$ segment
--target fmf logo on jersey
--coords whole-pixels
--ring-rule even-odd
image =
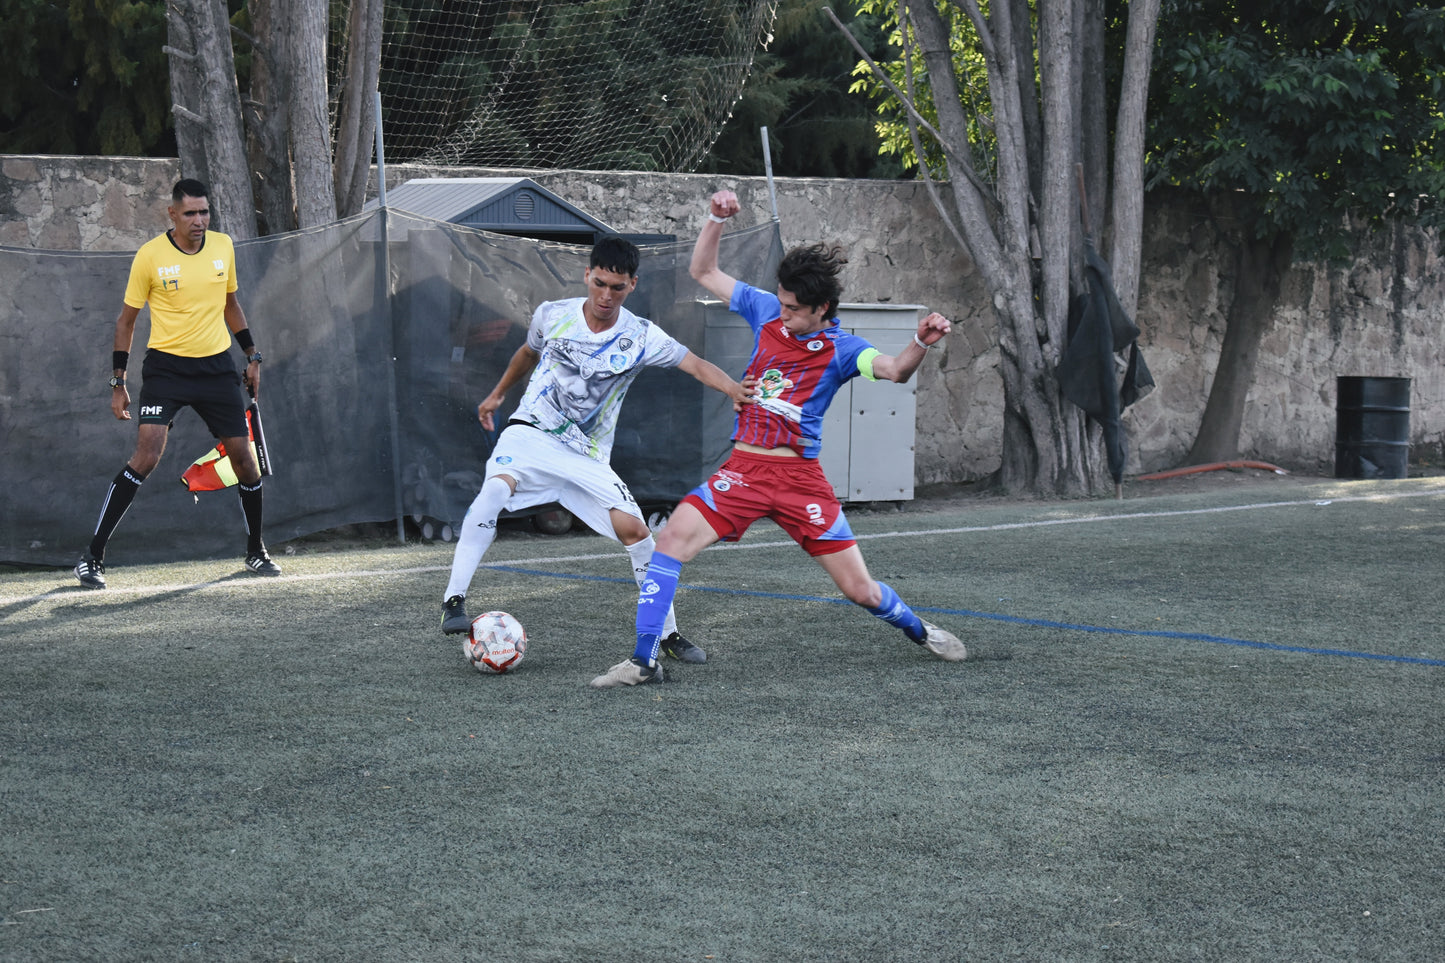
[[[807,343],[808,350],[816,352],[822,349],[824,345],[823,340],[814,340]]]
[[[158,276],[163,279],[169,277],[179,276],[181,272],[181,265],[170,265],[168,266],[162,266],[157,269]]]

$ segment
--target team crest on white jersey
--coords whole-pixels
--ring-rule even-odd
[[[506,465],[512,462],[511,456],[503,455],[494,459],[495,464]]]

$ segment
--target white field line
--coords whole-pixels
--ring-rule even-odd
[[[857,541],[1014,530],[1063,525],[1122,522],[1134,519],[1178,517],[1297,507],[1327,507],[1331,504],[1397,500],[1409,498],[1445,496],[1445,487],[1422,491],[1254,503],[1206,508],[1084,516],[987,525],[921,529],[856,535]],[[339,581],[427,574],[451,571],[449,564],[394,568],[354,570],[288,575],[273,578],[239,577],[232,573],[213,581],[109,587],[102,591],[93,593],[95,597],[139,596],[214,589],[232,589],[254,591],[268,586],[321,581]],[[566,556],[546,556],[482,563],[481,568],[513,568],[616,559],[620,552],[614,551]],[[34,603],[54,598],[89,597],[93,594],[70,584],[33,595],[0,595],[0,606]],[[748,551],[769,548],[795,546],[790,538],[741,544],[715,544],[708,551]]]

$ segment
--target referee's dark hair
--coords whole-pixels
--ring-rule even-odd
[[[637,276],[640,260],[640,252],[636,245],[620,235],[606,235],[597,241],[593,246],[589,262],[591,268],[601,268],[633,277]]]
[[[198,179],[186,178],[178,181],[173,188],[172,197],[173,203],[180,203],[185,197],[200,198],[208,198],[209,194],[207,186]]]

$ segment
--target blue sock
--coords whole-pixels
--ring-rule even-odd
[[[876,608],[869,609],[871,614],[888,623],[903,630],[912,641],[920,642],[926,634],[922,621],[897,594],[890,586],[880,581],[878,584],[882,594],[880,605]]]
[[[646,576],[642,583],[639,595],[636,621],[637,641],[634,656],[650,665],[656,664],[659,645],[659,639],[676,591],[681,569],[682,562],[656,550],[651,558]]]

